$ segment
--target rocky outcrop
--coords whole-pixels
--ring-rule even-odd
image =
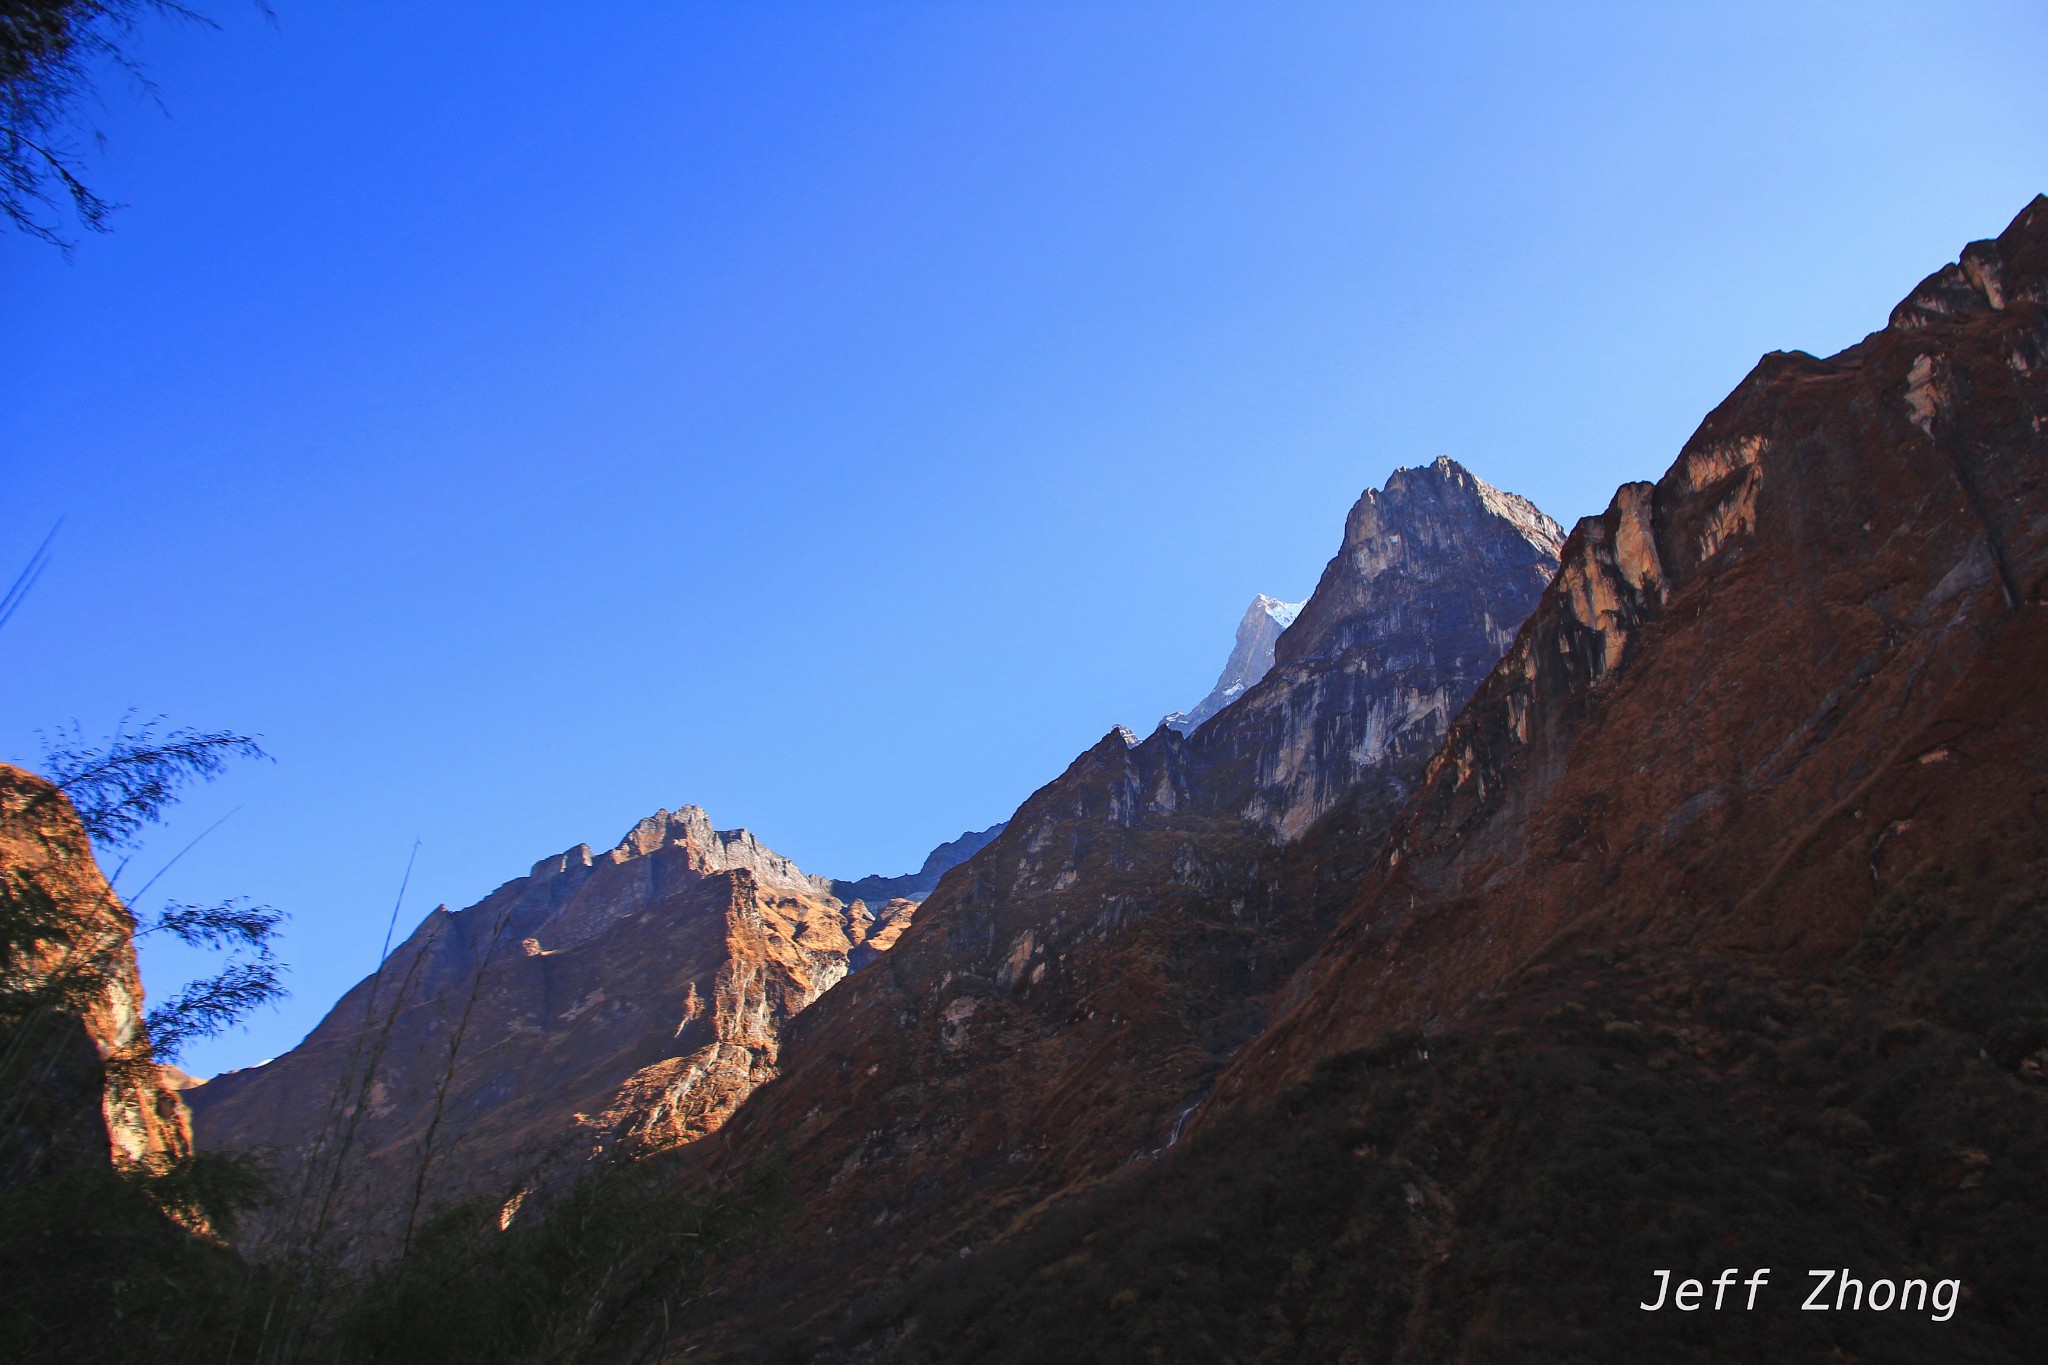
[[[2048,460],[2048,199],[2037,198],[1997,241],[1974,243],[1894,310],[1888,328],[1833,358],[1772,354],[1705,421],[1661,480],[1628,485],[1568,538],[1554,579],[1507,650],[1414,773],[1391,824],[1360,817],[1351,797],[1316,817],[1317,786],[1297,778],[1321,731],[1272,697],[1292,668],[1374,640],[1375,623],[1310,605],[1280,642],[1274,675],[1183,743],[1106,741],[1020,812],[1007,836],[940,889],[891,958],[812,1017],[780,1080],[735,1116],[736,1146],[785,1142],[825,1217],[793,1264],[764,1257],[690,1340],[708,1359],[800,1344],[807,1358],[1009,1361],[1084,1358],[1107,1340],[1133,1360],[2039,1359],[2048,1342],[2041,1169],[2048,1152]],[[1288,829],[1293,801],[1315,823],[1233,888],[1237,922],[1321,916],[1319,893],[1336,885],[1335,928],[1285,987],[1271,1024],[1229,1058],[1210,1093],[1087,1184],[1010,1181],[1008,1202],[972,1218],[960,1193],[1057,1161],[1075,1128],[1110,1136],[1117,1105],[1152,1111],[1166,1067],[1126,1059],[1181,1042],[1156,1022],[1218,956],[1246,948],[1227,916],[1143,959],[1120,945],[1245,852],[1240,826],[1182,827],[1167,877],[1125,838],[1091,859],[1077,830],[1149,828],[1200,805],[1201,742],[1263,712],[1283,717],[1230,768],[1265,831]],[[1756,1312],[1643,1313],[1657,1266],[1780,1267]],[[1789,1265],[1947,1286],[1955,1315],[1799,1311],[1809,1281]],[[1330,602],[1364,601],[1391,546],[1386,531],[1332,563]],[[1009,917],[998,876],[1067,885],[1049,915]],[[896,1068],[847,1040],[888,1036]],[[1361,727],[1362,694],[1324,725]],[[894,1272],[847,1285],[851,1264]]]
[[[1006,827],[1005,821],[986,829],[966,832],[955,839],[941,844],[929,853],[918,871],[898,876],[870,875],[854,881],[838,880],[831,884],[832,894],[849,903],[858,900],[873,904],[903,900],[919,902],[929,895],[945,872],[965,861],[993,841]]]
[[[1505,658],[1457,720],[1343,924],[1296,984],[1288,1016],[1235,1066],[1224,1093],[1248,1100],[1270,1094],[1318,1056],[1366,1041],[1393,1024],[1438,1027],[1517,969],[1560,945],[1650,935],[1738,951],[1803,971],[1840,959],[1903,877],[1932,863],[2002,867],[2016,884],[2038,868],[2048,751],[2037,687],[2048,519],[2048,202],[2038,197],[1998,240],[1975,243],[1894,309],[1888,327],[1832,358],[1770,354],[1702,424],[1660,481],[1622,486],[1607,511],[1575,528],[1555,582]]]
[[[1259,1030],[1272,994],[1326,930],[1369,849],[1436,747],[1450,718],[1492,667],[1548,581],[1561,532],[1523,500],[1493,490],[1451,460],[1397,472],[1361,498],[1316,596],[1278,642],[1276,666],[1189,736],[1163,724],[1145,740],[1116,729],[1025,802],[993,844],[945,876],[889,956],[827,996],[791,1028],[781,1080],[757,1093],[719,1136],[725,1160],[770,1150],[786,1154],[798,1185],[799,1238],[825,1262],[878,1282],[934,1248],[980,1243],[1030,1208],[1170,1143],[1231,1052]],[[1290,875],[1291,846],[1335,844],[1307,879]]]
[[[189,1114],[151,1056],[133,940],[135,922],[97,866],[89,840],[67,800],[51,783],[18,768],[0,764],[0,1001],[0,1041],[4,1041],[5,1084],[0,1089],[7,1120],[0,1134],[0,1184],[76,1161],[110,1162],[118,1168],[165,1168],[190,1150]]]
[[[1219,798],[1286,839],[1295,839],[1363,782],[1376,781],[1398,790],[1436,747],[1452,717],[1501,657],[1556,568],[1562,528],[1523,498],[1494,489],[1446,457],[1424,468],[1395,471],[1382,491],[1367,490],[1347,518],[1343,543],[1296,621],[1277,639],[1274,670],[1239,703],[1229,722],[1195,744],[1210,766],[1232,768],[1235,777],[1216,784]]]
[[[773,1074],[788,1021],[847,973],[850,953],[870,944],[875,919],[832,898],[827,880],[810,876],[744,831],[716,831],[699,807],[643,819],[612,850],[599,854],[582,845],[544,861],[465,911],[434,910],[372,976],[350,991],[300,1046],[264,1066],[228,1073],[190,1092],[203,1147],[274,1153],[290,1195],[251,1239],[274,1248],[315,1242],[364,1256],[389,1247],[422,1213],[452,1198],[486,1195],[516,1200],[522,1187],[551,1180],[606,1152],[640,1153],[689,1142],[717,1128],[743,1098]],[[879,949],[901,929],[885,916]]]
[[[1293,623],[1303,604],[1283,602],[1260,593],[1251,601],[1237,628],[1233,649],[1213,689],[1189,711],[1170,713],[1161,723],[1187,736],[1264,677],[1275,661],[1274,647],[1282,631]]]
[[[891,948],[909,926],[921,902],[907,897],[889,899],[871,911],[863,901],[855,900],[847,911],[856,928],[849,932],[858,940],[849,955],[849,971],[859,971]]]

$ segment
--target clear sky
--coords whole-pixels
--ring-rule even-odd
[[[0,639],[0,756],[34,764],[38,725],[108,730],[126,709],[260,734],[276,756],[190,798],[123,880],[133,887],[224,814],[148,898],[251,896],[289,911],[293,1000],[187,1058],[202,1075],[286,1049],[374,962],[411,845],[421,845],[399,932],[441,900],[458,907],[577,841],[608,847],[641,814],[690,802],[830,876],[910,870],[934,843],[997,820],[1117,722],[1141,731],[1208,690],[1251,595],[1305,596],[1362,488],[1444,453],[1569,521],[1602,509],[1618,481],[1659,475],[1701,416],[1769,349],[1836,350],[1876,327],[1908,288],[2048,186],[2048,9],[2035,0],[1668,5],[1158,3],[422,3],[278,1],[274,28],[237,0],[208,0],[222,31],[150,23],[137,40],[169,115],[110,79],[90,178],[127,209],[67,260],[25,237],[0,238],[0,576],[10,577],[60,515],[51,568]],[[159,993],[189,964],[157,951],[145,963]]]

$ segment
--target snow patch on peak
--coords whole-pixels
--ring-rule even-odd
[[[1292,603],[1284,602],[1261,594],[1255,600],[1255,604],[1283,629],[1292,624],[1306,602]]]

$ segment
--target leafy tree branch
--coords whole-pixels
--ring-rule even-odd
[[[226,731],[208,732],[182,728],[157,733],[165,718],[158,717],[131,728],[132,712],[127,714],[104,745],[86,744],[76,722],[44,738],[44,773],[71,802],[89,836],[100,846],[112,848],[133,846],[143,828],[159,821],[182,787],[193,780],[210,781],[224,771],[230,758],[270,759],[255,738]]]

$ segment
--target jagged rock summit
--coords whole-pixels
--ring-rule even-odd
[[[1217,879],[1245,847],[1228,825],[1182,825],[1169,860],[1103,832],[1150,822],[1203,787],[1197,757],[1350,649],[1388,651],[1385,622],[1333,608],[1368,600],[1413,623],[1412,509],[1390,523],[1391,496],[1361,502],[1346,549],[1279,648],[1272,674],[1184,742],[1166,730],[1132,751],[1105,742],[1021,811],[1004,837],[933,899],[883,967],[829,997],[728,1131],[751,1150],[786,1143],[803,1199],[829,1219],[717,1286],[727,1296],[683,1337],[699,1358],[759,1358],[783,1343],[808,1360],[1027,1361],[1088,1358],[1109,1341],[1129,1360],[1485,1360],[2040,1361],[2048,1349],[2048,865],[2048,198],[2037,197],[2006,230],[1921,282],[1871,337],[1832,357],[1773,352],[1704,421],[1658,481],[1627,484],[1565,541],[1558,570],[1509,647],[1407,778],[1403,807],[1378,823],[1337,807],[1233,882]],[[1161,1129],[1115,1123],[1155,1102],[1170,1067],[1130,1065],[1130,1052],[1188,1056],[1203,1038],[1158,1022],[1190,1014],[1215,960],[1267,948],[1244,927],[1308,916],[1335,926],[1275,996],[1273,1013]],[[1753,1312],[1647,1312],[1658,1266],[1780,1268]],[[1088,1185],[1013,1178],[999,1199],[971,1197],[1011,1173],[1073,1164],[1080,1131],[1126,1143]],[[1194,934],[1154,933],[1147,953],[1123,945],[1202,900],[1195,886],[1228,899]],[[1065,884],[1062,901],[1023,901],[999,878],[1015,864]],[[896,1022],[894,1068],[850,1041]],[[1853,1295],[1811,1312],[1809,1273]],[[1248,751],[1254,791],[1284,751]]]
[[[1119,726],[1024,803],[998,838],[944,880],[885,959],[828,994],[792,1026],[779,1079],[742,1106],[705,1160],[741,1160],[773,1150],[788,1160],[800,1211],[790,1220],[791,1254],[760,1285],[796,1321],[812,1305],[900,1273],[930,1248],[981,1244],[1025,1210],[1058,1200],[1169,1142],[1234,1050],[1263,1026],[1275,992],[1333,922],[1364,859],[1422,771],[1454,714],[1493,667],[1552,575],[1561,530],[1524,500],[1493,490],[1453,461],[1398,471],[1359,499],[1320,587],[1279,641],[1275,666],[1189,735],[1164,724],[1141,741]],[[1290,847],[1336,848],[1292,876]],[[1307,625],[1308,648],[1287,647]]]
[[[1275,642],[1275,667],[1233,708],[1228,725],[1210,723],[1190,737],[1191,748],[1233,776],[1212,781],[1213,801],[1261,822],[1285,839],[1294,840],[1365,782],[1395,801],[1404,796],[1409,775],[1434,749],[1452,717],[1502,656],[1555,570],[1563,529],[1526,499],[1489,486],[1456,461],[1443,456],[1426,466],[1394,470],[1381,490],[1366,489],[1347,517],[1342,544],[1296,619]]]
[[[255,1239],[332,1239],[331,1245],[374,1255],[403,1226],[448,1198],[513,1192],[608,1151],[640,1152],[685,1143],[715,1129],[747,1094],[773,1074],[787,1022],[847,973],[856,952],[871,957],[895,939],[916,907],[904,900],[875,911],[831,896],[829,879],[808,874],[744,830],[716,831],[701,807],[654,813],[603,854],[578,844],[459,913],[436,908],[372,976],[349,991],[300,1046],[263,1066],[229,1073],[187,1091],[203,1147],[278,1152],[292,1196]]]
[[[1427,593],[1429,587],[1453,588],[1472,582],[1524,585],[1533,574],[1547,582],[1565,540],[1563,528],[1524,497],[1493,488],[1450,457],[1439,457],[1428,466],[1395,470],[1382,490],[1366,490],[1348,516],[1341,548],[1326,568],[1312,596],[1274,648],[1278,664],[1339,654],[1360,644],[1429,628],[1405,613],[1446,609],[1461,613],[1461,624],[1504,652],[1522,618],[1498,619],[1489,610],[1496,594]]]
[[[1287,603],[1260,593],[1250,603],[1237,628],[1234,646],[1214,687],[1193,709],[1169,714],[1160,722],[1186,736],[1264,677],[1274,664],[1274,646],[1281,633],[1294,621],[1303,603]]]

